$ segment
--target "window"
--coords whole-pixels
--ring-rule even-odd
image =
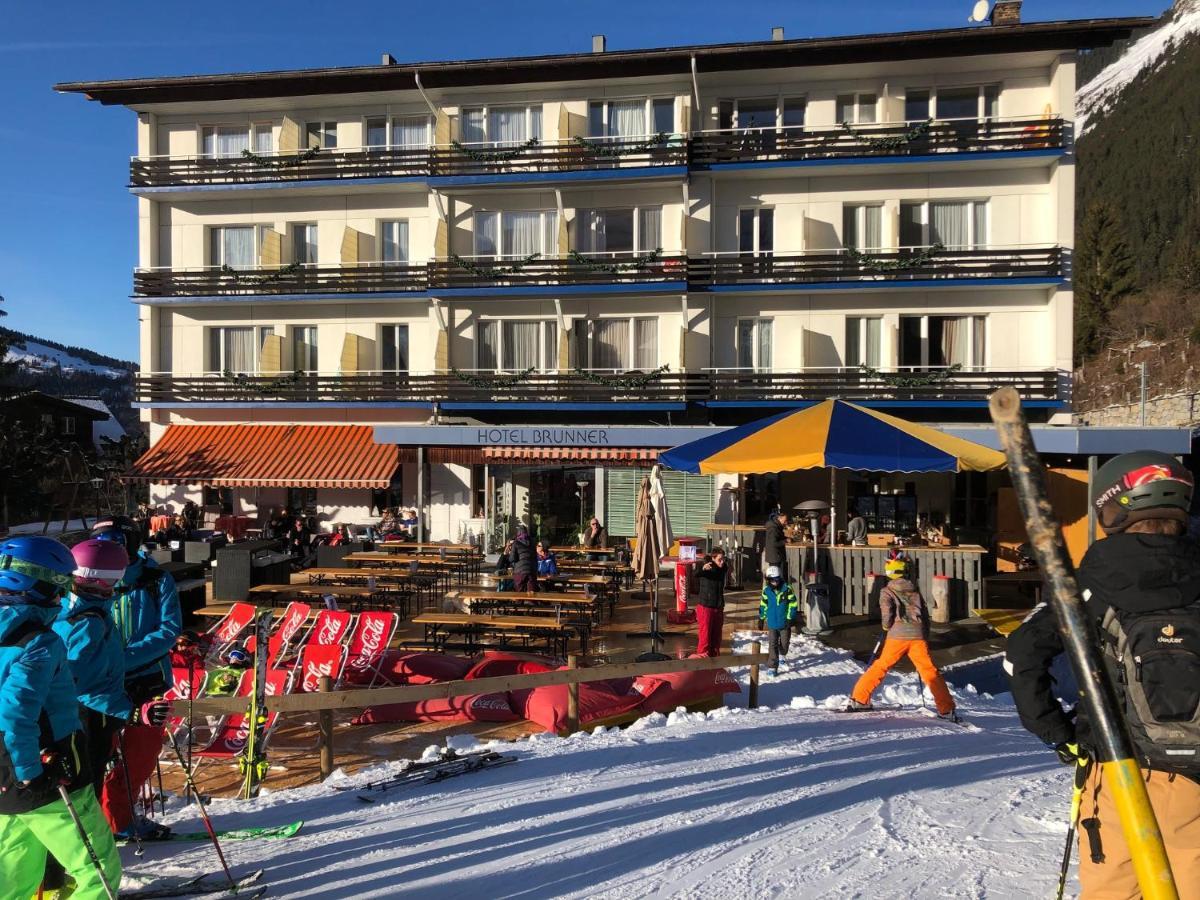
[[[991,119],[999,116],[1000,84],[992,84],[930,88],[907,88],[905,95],[905,119],[910,122],[927,120],[932,117],[941,120],[968,120]]]
[[[738,230],[739,252],[756,255],[770,255],[774,249],[774,209],[769,207],[739,209]]]
[[[583,368],[622,371],[634,370],[649,371],[658,367],[658,319],[651,317],[608,318],[591,321],[577,320],[574,325],[576,364]]]
[[[396,117],[392,120],[391,141],[393,148],[424,148],[430,145],[430,121],[428,116],[417,115]]]
[[[739,369],[759,371],[770,371],[772,367],[772,348],[773,320],[768,318],[743,318],[738,320],[736,333],[737,345],[737,365]]]
[[[978,87],[939,88],[936,95],[936,119],[976,119],[979,115],[980,91]]]
[[[263,359],[263,355],[265,351],[267,339],[273,337],[275,330],[273,326],[259,326],[257,329],[257,339],[255,348],[259,355],[257,359],[256,369],[261,369]],[[284,360],[277,360],[275,364],[281,364]]]
[[[580,209],[576,218],[576,243],[582,252],[615,255],[651,252],[662,247],[662,211],[660,206],[618,209]]]
[[[316,224],[296,224],[292,226],[293,248],[293,262],[303,265],[316,265],[318,261],[318,229]]]
[[[204,486],[202,496],[203,505],[207,507],[218,507],[220,515],[233,515],[234,506],[233,489],[228,487],[218,487]]]
[[[978,249],[988,246],[988,205],[986,200],[962,201],[901,202],[900,211],[900,246],[905,247],[925,247],[940,243],[950,249]]]
[[[588,109],[588,132],[590,138],[605,138],[630,139],[642,138],[652,134],[673,134],[675,130],[675,98],[644,98],[590,102]]]
[[[477,368],[482,370],[520,372],[530,368],[541,371],[555,371],[558,367],[558,330],[556,321],[520,320],[481,320],[477,326]]]
[[[65,436],[74,436],[76,433],[76,418],[72,416],[67,416],[62,419],[62,434]]]
[[[530,211],[476,212],[474,218],[474,244],[476,256],[488,258],[507,258],[522,259],[531,255],[553,256],[557,254],[557,212],[552,211]]]
[[[211,157],[236,157],[241,156],[243,151],[249,149],[251,136],[249,126],[244,125],[201,126],[201,151],[204,156]]]
[[[321,122],[310,122],[306,124],[307,145],[309,148],[336,149],[338,145],[337,140],[337,121],[323,121]]]
[[[247,326],[236,327],[214,327],[209,329],[209,371],[216,373],[253,374],[257,371],[256,361],[255,328]]]
[[[408,325],[385,325],[381,327],[380,348],[380,367],[383,372],[408,372],[409,366]]]
[[[471,464],[471,518],[483,519],[486,514],[486,467],[482,464]]]
[[[487,107],[467,108],[462,111],[460,130],[462,144],[486,144],[499,147],[520,145],[531,139],[540,141],[542,137],[542,106]]]
[[[882,205],[846,204],[843,208],[843,220],[842,243],[844,247],[860,250],[876,250],[882,246]]]
[[[805,126],[807,101],[805,97],[798,98],[787,98],[783,99],[781,125],[786,128],[799,128]]]
[[[869,124],[877,121],[877,96],[873,93],[853,93],[838,96],[836,102],[836,113],[838,122],[845,122],[851,124]]]
[[[287,508],[296,514],[310,517],[317,515],[317,489],[308,487],[288,487],[287,492]]]
[[[924,122],[930,118],[930,91],[926,89],[907,89],[905,96],[905,122]]]
[[[986,316],[925,316],[900,316],[900,366],[916,368],[959,366],[963,368],[982,368],[986,363]]]
[[[270,123],[255,123],[252,127],[252,134],[254,150],[256,154],[268,154],[274,152],[274,140],[273,125]]]
[[[882,319],[878,317],[847,317],[845,364],[847,368],[857,368],[863,365],[878,369],[881,359],[881,345]]]
[[[736,100],[736,127],[740,130],[767,129],[775,130],[777,118],[776,98],[768,99],[746,100]]]
[[[388,130],[386,117],[372,117],[366,119],[364,124],[365,136],[364,146],[370,149],[383,149],[387,147],[388,141]]]
[[[386,263],[407,263],[409,259],[409,220],[382,221],[380,230],[381,260]]]
[[[293,326],[293,370],[299,372],[318,372],[318,333],[317,326]]]
[[[254,226],[219,226],[210,228],[210,264],[214,267],[229,266],[236,269],[255,267],[258,257],[256,239],[256,230]]]

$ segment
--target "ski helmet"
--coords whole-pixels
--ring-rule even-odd
[[[782,574],[779,566],[772,565],[767,568],[765,575],[767,582],[778,582],[782,580]]]
[[[1098,521],[1107,534],[1122,532],[1136,521],[1147,519],[1173,519],[1185,523],[1193,495],[1194,481],[1192,474],[1171,455],[1157,451],[1136,451],[1116,456],[1097,471],[1093,484],[1091,500],[1096,510]]]
[[[226,655],[226,662],[230,667],[245,668],[251,664],[251,659],[247,651],[241,648],[232,648]]]
[[[137,525],[126,516],[113,516],[98,521],[94,524],[91,535],[94,539],[113,542],[125,548],[128,563],[133,563],[141,542],[141,532]]]
[[[907,572],[907,563],[905,559],[897,557],[886,561],[885,566],[885,572],[887,577],[894,580],[905,576]]]
[[[127,553],[122,546],[114,542],[93,538],[76,545],[71,552],[76,564],[75,584],[78,591],[102,597],[108,597],[124,574],[128,561]]]
[[[53,539],[41,536],[14,537],[0,545],[0,591],[23,597],[37,605],[54,606],[62,592],[71,589],[76,562],[64,545]]]

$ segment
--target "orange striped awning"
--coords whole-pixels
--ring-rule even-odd
[[[373,442],[373,427],[354,425],[170,425],[161,439],[130,468],[126,481],[183,484],[194,483],[231,487],[387,488],[399,465],[397,447]]]
[[[660,450],[643,448],[547,447],[510,446],[490,446],[482,448],[484,457],[488,462],[509,463],[513,462],[526,463],[558,462],[583,463],[597,462],[612,465],[635,465],[655,462]]]

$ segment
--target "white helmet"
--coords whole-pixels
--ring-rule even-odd
[[[769,580],[780,579],[782,576],[780,568],[775,565],[771,565],[766,569],[765,577]]]

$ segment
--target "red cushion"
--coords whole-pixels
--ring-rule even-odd
[[[503,658],[484,658],[473,666],[464,676],[464,680],[471,680],[490,677],[531,674],[553,671],[556,667],[546,662],[531,659]]]
[[[740,685],[728,671],[723,669],[717,669],[642,676],[635,678],[633,689],[644,696],[643,708],[648,712],[670,712],[678,707],[721,696],[726,693],[741,693]]]
[[[461,680],[472,667],[471,659],[436,653],[421,652],[399,654],[393,660],[389,654],[381,668],[392,684],[425,684]]]
[[[520,716],[511,709],[507,693],[483,694],[382,705],[368,708],[351,722],[356,725],[390,722],[452,721],[507,722],[519,720]]]
[[[523,717],[544,727],[547,731],[556,732],[562,731],[566,725],[568,694],[567,685],[555,685],[510,692],[512,708]],[[579,723],[582,728],[595,721],[630,712],[640,707],[643,697],[636,692],[618,693],[612,681],[580,683],[578,702]]]

